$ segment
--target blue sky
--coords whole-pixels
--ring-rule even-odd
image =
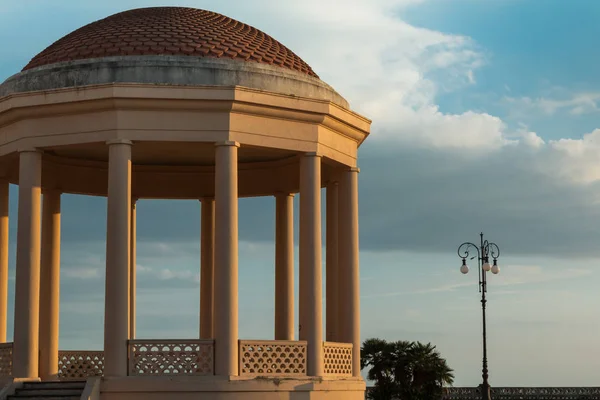
[[[499,115],[505,115],[511,124],[523,123],[523,119],[510,118],[505,107],[499,101],[503,96],[520,97],[532,97],[543,96],[551,92],[587,91],[599,89],[600,85],[596,78],[596,66],[600,61],[600,53],[591,51],[597,30],[594,22],[600,15],[600,3],[586,0],[563,1],[559,0],[493,0],[489,1],[471,0],[430,0],[419,6],[400,10],[399,15],[407,21],[418,26],[469,36],[489,55],[489,62],[477,73],[477,84],[464,91],[449,93],[438,98],[438,103],[449,112],[460,112],[467,108],[484,110]],[[529,126],[544,132],[544,137],[559,138],[566,134],[577,137],[595,128],[595,116],[573,118],[563,114],[555,118],[529,116],[526,120]]]
[[[0,48],[0,81],[19,71],[35,54],[65,34],[85,24],[125,9],[158,5],[192,6],[223,13],[267,32],[297,52],[324,79],[349,100],[352,108],[373,119],[373,131],[360,152],[361,301],[363,338],[432,341],[455,370],[457,386],[477,385],[480,381],[481,327],[476,275],[460,275],[456,248],[464,241],[476,241],[481,230],[501,247],[501,275],[489,277],[489,363],[492,386],[594,386],[600,366],[598,271],[600,228],[600,155],[598,113],[600,82],[595,74],[600,56],[596,49],[600,3],[582,0],[306,0],[299,2],[187,0],[78,2],[73,0],[15,2],[0,0],[0,37],[8,38]],[[138,204],[139,336],[145,338],[190,338],[198,335],[199,202],[143,201]],[[106,200],[64,194],[60,344],[63,349],[102,348]],[[267,339],[273,337],[274,199],[240,199],[240,337]],[[16,187],[11,187],[11,273],[14,277],[14,240],[16,236]]]

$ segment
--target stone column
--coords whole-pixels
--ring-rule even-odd
[[[137,199],[134,199],[131,204],[130,240],[129,287],[129,339],[135,339],[136,335],[136,299],[137,277],[137,268],[136,264],[137,260],[137,220],[136,205]]]
[[[17,378],[24,378],[39,377],[39,315],[40,273],[40,210],[42,159],[41,152],[31,149],[20,152],[19,159],[19,191],[16,266],[15,303],[13,365],[13,376]]]
[[[238,164],[238,151],[239,143],[231,141],[216,143],[215,180],[215,246],[214,259],[215,263],[214,278],[214,307],[215,317],[214,324],[215,346],[215,374],[225,376],[238,376],[238,370]]]
[[[61,192],[54,190],[45,190],[43,194],[42,215],[41,259],[40,314],[39,340],[40,346],[40,379],[45,380],[58,380],[59,326],[60,273],[61,197]]]
[[[351,168],[343,171],[340,176],[339,193],[339,204],[340,208],[339,221],[339,272],[340,284],[339,288],[340,298],[340,341],[353,344],[353,376],[360,377],[360,309],[359,286],[359,243],[358,220],[358,168]]]
[[[7,332],[8,293],[8,250],[9,228],[9,184],[8,180],[0,180],[0,343],[6,342]]]
[[[339,283],[338,270],[338,182],[331,182],[327,185],[326,200],[326,340],[334,342],[338,340],[339,299],[338,290]]]
[[[313,153],[302,156],[300,164],[300,247],[299,259],[300,277],[300,306],[301,340],[307,340],[307,375],[312,376],[322,376],[324,367],[322,349],[322,259],[321,248],[322,244],[321,231],[321,157]]]
[[[215,211],[215,202],[213,198],[205,198],[201,200],[201,262],[200,281],[201,285],[200,292],[200,339],[210,339],[214,338],[214,332],[213,328],[214,318],[214,247]]]
[[[275,239],[276,243],[275,256],[275,340],[294,340],[294,269],[293,204],[293,194],[286,193],[276,194],[276,230]]]
[[[109,148],[107,218],[106,275],[104,351],[105,355],[104,370],[104,377],[120,377],[127,376],[127,345],[129,325],[128,310],[129,289],[128,284],[130,256],[131,186],[131,142],[126,140],[114,140],[107,143]]]

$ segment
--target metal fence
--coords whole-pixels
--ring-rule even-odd
[[[600,387],[497,387],[491,389],[491,394],[492,400],[600,400]],[[446,388],[443,400],[477,400],[481,399],[479,388],[463,388],[458,387],[454,388]]]
[[[491,396],[492,400],[600,400],[600,387],[496,387],[491,389]],[[481,395],[480,389],[476,387],[450,387],[444,389],[444,394],[441,400],[481,400]],[[367,387],[367,394],[371,388]]]

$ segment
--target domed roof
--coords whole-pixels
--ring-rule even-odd
[[[224,58],[268,64],[296,71],[318,78],[310,66],[289,49],[268,35],[255,28],[220,14],[199,9],[178,7],[155,7],[137,9],[121,12],[82,27],[55,42],[36,56],[24,67],[23,71],[44,65],[77,60],[130,55],[169,55]]]

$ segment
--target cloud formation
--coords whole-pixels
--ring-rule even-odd
[[[600,93],[592,92],[583,92],[579,93],[567,93],[557,98],[549,97],[544,97],[532,98],[527,96],[518,98],[507,96],[502,100],[518,115],[523,115],[528,112],[541,113],[548,116],[556,114],[558,112],[565,112],[574,116],[598,112],[598,102],[600,99]]]

